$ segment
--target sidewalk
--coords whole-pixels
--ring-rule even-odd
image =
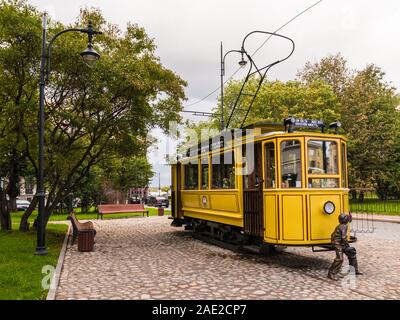
[[[352,213],[353,220],[354,219],[359,219],[357,220],[366,219],[376,221],[382,222],[399,223],[400,223],[400,216],[394,216],[377,214],[357,213]]]

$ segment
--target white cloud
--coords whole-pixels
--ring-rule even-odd
[[[283,0],[278,2],[270,0],[205,0],[201,1],[187,0],[113,0],[30,0],[31,3],[49,11],[55,18],[67,23],[74,21],[81,7],[87,6],[100,8],[107,20],[124,27],[129,20],[145,28],[150,37],[154,38],[157,45],[157,53],[165,66],[173,70],[189,83],[186,92],[189,100],[186,104],[192,103],[205,96],[219,86],[219,47],[222,40],[225,50],[239,48],[243,37],[249,32],[255,30],[273,31],[305,8],[316,2],[316,0]],[[296,50],[290,60],[270,71],[268,78],[286,80],[293,78],[298,70],[309,60],[315,61],[328,54],[340,52],[348,59],[351,68],[361,68],[369,63],[375,63],[387,73],[386,79],[392,81],[393,86],[400,88],[400,70],[398,66],[400,54],[398,35],[400,28],[400,7],[397,0],[386,0],[379,3],[361,0],[323,0],[320,4],[284,28],[281,33],[289,36],[296,41]],[[267,60],[283,54],[284,49],[281,43],[270,41],[257,56]],[[218,91],[200,104],[190,107],[191,110],[209,111],[216,102]],[[227,76],[236,69],[236,60],[227,61]],[[256,48],[263,39],[256,38],[249,42],[249,48]],[[170,184],[166,180],[161,184]],[[200,120],[205,119],[191,117]]]

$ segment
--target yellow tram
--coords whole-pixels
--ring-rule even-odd
[[[338,134],[339,122],[332,123],[328,127],[334,131],[329,133],[322,121],[304,120],[290,117],[281,124],[266,122],[259,122],[240,130],[239,134],[233,130],[225,132],[219,137],[215,137],[189,149],[172,167],[172,209],[173,225],[182,226],[226,243],[239,244],[275,245],[328,246],[330,242],[330,236],[338,222],[339,213],[349,213],[349,204],[346,157],[346,138]]]

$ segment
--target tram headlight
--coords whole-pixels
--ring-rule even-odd
[[[329,201],[327,201],[324,205],[324,212],[327,214],[332,214],[335,210],[335,206],[333,202]]]

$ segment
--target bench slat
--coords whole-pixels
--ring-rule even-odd
[[[149,210],[145,208],[143,204],[106,204],[104,205],[99,205],[98,208],[98,215],[101,215],[101,219],[103,215],[103,214],[120,213],[129,213],[142,212],[144,216],[144,212],[145,214],[146,212],[148,217],[148,212]]]

